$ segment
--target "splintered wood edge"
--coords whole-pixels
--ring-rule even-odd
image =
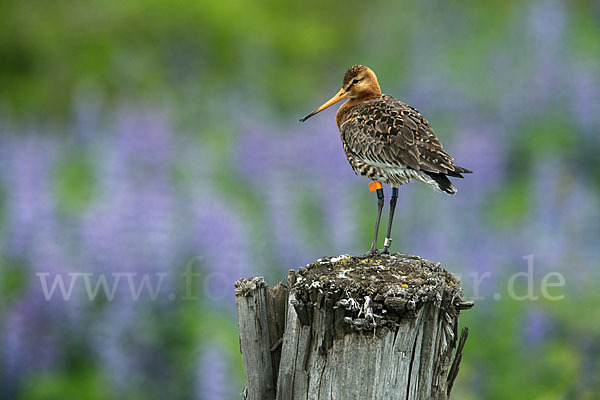
[[[447,394],[450,395],[455,380],[458,374],[460,366],[462,359],[462,352],[469,334],[469,330],[466,326],[462,329],[459,342],[455,352],[454,359],[452,363],[451,367],[448,373],[448,378]]]
[[[249,278],[242,278],[234,283],[235,291],[235,296],[247,296],[259,288],[268,287],[263,277],[251,277]]]
[[[240,316],[239,312],[243,306],[240,302],[252,301],[251,298],[264,299],[266,308],[255,317],[259,319],[266,318],[268,329],[265,335],[258,335],[267,341],[260,347],[260,353],[264,355],[258,358],[251,356],[254,361],[249,360],[244,364],[245,369],[252,365],[260,364],[259,359],[266,357],[272,361],[260,368],[266,370],[271,369],[271,379],[266,379],[265,375],[258,385],[261,398],[273,396],[273,389],[278,393],[286,393],[297,389],[293,383],[295,379],[303,380],[297,374],[307,369],[306,362],[309,351],[308,347],[309,341],[301,340],[303,335],[297,336],[298,332],[287,332],[287,329],[299,329],[303,332],[311,332],[312,327],[293,323],[289,325],[291,317],[293,322],[302,320],[303,311],[308,314],[308,310],[296,300],[295,296],[290,290],[297,281],[297,276],[294,270],[289,270],[286,284],[281,282],[271,289],[266,283],[263,277],[242,278],[235,282],[236,308],[238,308],[238,325]],[[453,306],[457,314],[453,317],[456,324],[449,344],[452,349],[445,350],[451,353],[444,357],[452,357],[452,351],[454,355],[446,372],[439,370],[431,376],[433,388],[437,388],[439,384],[438,379],[446,380],[446,396],[450,393],[457,375],[462,357],[462,351],[468,335],[468,328],[463,329],[459,339],[457,319],[460,311],[473,307],[473,301],[463,301],[460,295],[449,300],[449,305]],[[280,364],[280,357],[289,353],[290,338],[286,341],[286,336],[294,336],[296,359],[295,367],[290,371],[286,370],[285,363]],[[240,324],[240,349],[251,344],[242,345],[242,336],[246,336],[243,332]],[[334,308],[331,301],[325,301],[323,305],[325,309]],[[296,312],[288,313],[287,309],[290,304],[296,308]],[[249,391],[246,387],[246,396],[254,398]],[[417,384],[410,379],[409,384],[411,388]],[[421,376],[421,372],[417,372],[419,380],[426,375]],[[419,306],[418,315],[422,314],[423,310]],[[437,301],[433,301],[433,305],[441,306]],[[441,327],[443,336],[446,336],[446,331]],[[432,359],[431,363],[435,364],[439,362]],[[446,318],[452,318],[446,312]],[[283,312],[281,316],[275,315]],[[421,306],[430,302],[426,301]]]

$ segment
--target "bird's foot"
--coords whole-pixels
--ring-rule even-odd
[[[390,255],[388,254],[390,254],[389,249],[389,248],[391,245],[392,239],[388,237],[389,238],[386,238],[384,242],[384,246],[383,250],[381,250],[380,254]]]
[[[365,259],[379,254],[380,253],[378,249],[375,247],[371,247],[371,249],[367,252],[359,256],[356,257],[360,259]]]

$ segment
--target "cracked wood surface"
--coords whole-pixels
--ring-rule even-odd
[[[385,257],[381,256],[365,261],[349,256],[322,259],[300,270],[297,274],[290,270],[286,287],[280,283],[270,290],[262,278],[240,279],[236,284],[236,304],[242,356],[246,380],[245,399],[317,400],[342,399],[447,399],[457,374],[468,331],[464,330],[458,339],[458,316],[460,311],[472,307],[471,303],[462,300],[458,278],[428,261],[413,256],[393,255]]]

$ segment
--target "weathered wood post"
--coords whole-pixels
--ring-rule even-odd
[[[362,259],[345,255],[321,259],[295,272],[290,270],[286,286],[279,284],[270,290],[262,278],[240,279],[236,284],[236,301],[241,349],[246,381],[243,397],[252,400],[325,399],[448,399],[457,372],[468,331],[457,332],[459,311],[472,307],[473,303],[462,300],[459,280],[455,276],[430,262],[414,256],[396,254],[378,256]]]

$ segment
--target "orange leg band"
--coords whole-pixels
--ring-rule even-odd
[[[369,183],[369,190],[370,192],[374,192],[379,189],[382,189],[383,187],[381,183],[376,181],[373,181]]]

